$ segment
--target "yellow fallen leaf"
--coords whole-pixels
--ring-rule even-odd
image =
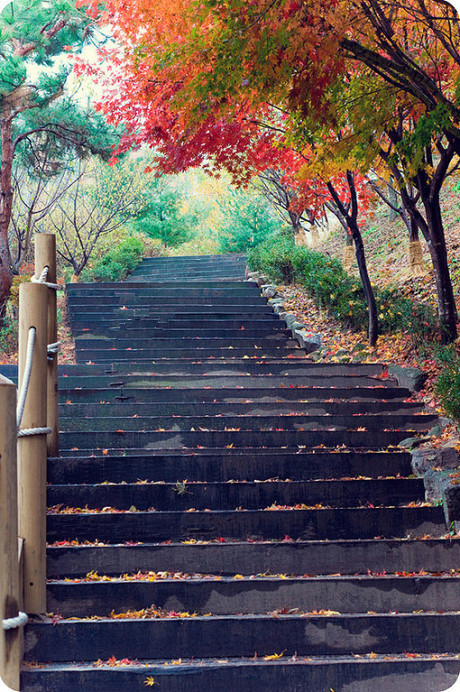
[[[280,653],[279,654],[275,653],[271,655],[267,655],[263,657],[263,660],[267,661],[271,660],[275,660],[279,659],[284,656],[284,651]]]

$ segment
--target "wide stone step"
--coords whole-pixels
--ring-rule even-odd
[[[85,617],[96,615],[107,617],[122,604],[125,610],[140,610],[153,604],[165,610],[195,612],[202,615],[211,611],[214,615],[230,615],[234,613],[263,614],[277,610],[285,611],[298,609],[302,611],[333,610],[342,613],[366,613],[371,610],[377,613],[431,610],[460,611],[460,575],[437,576],[418,574],[414,576],[385,575],[333,576],[290,576],[283,573],[282,578],[275,575],[243,577],[239,574],[233,577],[211,575],[183,576],[177,574],[165,579],[155,573],[139,573],[116,582],[116,577],[105,577],[114,581],[97,580],[93,574],[89,581],[76,583],[59,580],[47,582],[47,609],[51,612],[58,612],[65,617]]]
[[[134,350],[138,351],[144,348],[147,340],[151,340],[152,345],[157,348],[188,348],[192,351],[197,345],[201,348],[212,347],[232,347],[243,348],[247,345],[251,347],[255,345],[262,349],[266,345],[280,345],[297,346],[297,342],[292,340],[292,336],[283,329],[253,330],[247,330],[206,329],[198,330],[176,329],[163,329],[151,330],[147,333],[141,327],[131,335],[124,335],[122,328],[117,335],[109,334],[105,337],[81,334],[75,341],[76,350],[85,351],[105,349],[120,350]]]
[[[25,629],[25,661],[69,661],[69,651],[74,661],[106,660],[111,656],[118,658],[147,658],[216,657],[263,656],[281,652],[286,656],[307,656],[347,654],[352,650],[354,654],[419,652],[423,653],[456,651],[460,634],[460,615],[456,613],[432,614],[400,614],[350,615],[310,615],[306,617],[291,615],[262,615],[144,619],[90,621],[60,621],[55,627],[49,622],[31,622]]]
[[[225,415],[209,416],[192,416],[174,414],[170,416],[104,416],[60,417],[60,431],[76,431],[93,430],[113,432],[122,428],[129,431],[140,430],[166,430],[171,431],[210,430],[233,430],[237,429],[256,430],[316,430],[320,429],[345,431],[360,429],[371,431],[387,430],[389,429],[427,431],[437,422],[437,415],[419,414],[378,414],[370,415],[366,414],[306,415],[267,415],[255,414],[250,408],[247,412],[238,416]],[[107,415],[114,412],[107,410]],[[345,404],[342,410],[346,410]]]
[[[192,388],[165,387],[161,388],[125,386],[123,379],[115,379],[110,385],[105,387],[88,387],[84,389],[76,382],[74,387],[69,387],[67,381],[60,387],[59,392],[61,401],[84,402],[151,402],[221,402],[225,403],[252,402],[289,402],[324,401],[330,398],[357,401],[395,401],[402,403],[411,394],[409,390],[399,387],[386,386],[358,387],[337,387],[333,389],[326,387],[287,387],[283,388],[257,387],[222,387],[218,389],[210,387]]]
[[[206,313],[221,315],[232,313],[243,316],[255,313],[262,313],[267,317],[279,318],[272,310],[266,299],[256,295],[215,296],[197,295],[162,295],[160,300],[152,291],[145,291],[143,295],[107,291],[99,295],[89,294],[68,295],[68,303],[71,309],[70,319],[77,319],[81,307],[86,312],[97,314],[97,307],[101,308],[102,314],[109,315],[118,310],[136,310],[144,308],[154,315],[168,314],[172,313],[181,316]]]
[[[250,509],[265,508],[272,505],[277,506],[303,504],[314,506],[318,504],[328,506],[353,507],[371,505],[394,505],[425,500],[423,480],[416,479],[303,481],[278,481],[210,483],[196,483],[186,480],[179,480],[175,483],[150,482],[146,479],[140,479],[137,483],[110,485],[103,484],[93,485],[83,484],[52,485],[47,488],[47,504],[99,508],[107,506],[128,510],[133,506],[143,512],[152,507],[159,511],[182,510],[193,508],[203,510],[207,508],[232,510],[237,508]]]
[[[377,508],[294,509],[279,509],[227,511],[170,511],[132,512],[114,513],[109,511],[89,513],[84,508],[80,514],[71,509],[49,514],[47,518],[47,536],[49,542],[65,540],[95,540],[122,543],[129,541],[153,542],[195,539],[212,540],[219,537],[240,539],[246,537],[282,539],[287,535],[295,539],[346,539],[384,537],[420,537],[425,535],[440,536],[446,531],[442,507],[401,507],[393,508],[381,507]]]
[[[270,388],[275,396],[279,390],[281,399],[284,389],[320,388],[329,390],[331,396],[335,395],[335,389],[349,388],[351,391],[367,387],[376,390],[390,391],[394,389],[395,382],[388,379],[382,380],[372,375],[363,375],[345,374],[334,375],[328,374],[322,375],[320,371],[309,372],[292,378],[265,373],[258,375],[247,373],[241,375],[225,374],[218,374],[190,375],[186,378],[181,374],[155,374],[153,364],[152,371],[140,374],[133,374],[82,376],[75,378],[68,376],[64,384],[66,388],[74,386],[93,388],[100,387],[115,387],[138,388],[142,387],[156,389],[173,387],[183,389],[202,389],[207,388],[218,389],[244,388],[245,392],[255,388],[265,389]],[[400,389],[402,396],[405,390]]]
[[[371,435],[366,431],[343,431],[318,429],[309,431],[291,430],[280,430],[268,431],[252,430],[224,431],[219,430],[177,431],[135,431],[121,429],[113,432],[96,430],[81,431],[65,431],[60,433],[60,443],[62,450],[85,449],[100,449],[104,448],[121,449],[135,448],[140,449],[196,449],[200,446],[210,448],[219,447],[280,447],[291,445],[314,447],[335,447],[339,446],[383,449],[391,445],[396,445],[409,436],[405,430],[372,431]]]
[[[325,415],[340,415],[345,409],[350,416],[368,415],[374,417],[379,414],[381,421],[381,427],[387,427],[386,422],[396,416],[401,416],[403,420],[413,417],[414,421],[420,420],[420,406],[415,402],[402,402],[397,401],[380,401],[358,402],[353,401],[267,402],[216,403],[212,402],[201,403],[185,402],[149,402],[148,411],[152,416],[161,415],[178,417],[187,416],[253,416],[294,415],[320,416]],[[59,408],[61,423],[63,418],[75,419],[82,417],[140,417],[146,413],[146,403],[132,403],[128,401],[119,403],[61,403]],[[429,422],[432,416],[424,414],[423,419]]]
[[[192,351],[197,358],[228,358],[230,354],[238,358],[258,356],[259,357],[278,357],[284,355],[288,357],[304,357],[306,352],[298,348],[291,348],[284,346],[258,346],[253,344],[245,347],[232,346],[218,347],[207,347],[197,346],[199,342],[195,341],[193,350],[188,346],[174,348],[165,346],[156,348],[134,349],[128,351],[94,350],[91,355],[91,359],[98,362],[137,361],[154,360],[162,357],[175,358],[189,357]]]
[[[224,448],[217,448],[213,450],[186,450],[182,453],[166,452],[143,454],[131,453],[127,450],[107,450],[107,454],[98,453],[93,450],[86,455],[72,450],[66,456],[48,459],[47,479],[51,484],[82,483],[120,482],[124,481],[134,483],[140,478],[174,483],[186,479],[213,482],[223,482],[234,479],[245,480],[276,478],[289,478],[299,480],[356,477],[360,475],[375,478],[382,476],[411,475],[411,454],[401,451],[387,451],[333,450],[329,452],[320,449],[311,451],[304,449],[283,450],[277,449],[239,450]]]
[[[232,268],[224,269],[205,268],[198,270],[190,269],[185,269],[180,271],[180,281],[186,282],[190,282],[195,280],[200,281],[204,279],[229,280],[244,280],[244,271]],[[145,271],[139,270],[133,272],[130,276],[130,281],[161,281],[164,276],[164,271],[160,270],[154,271],[147,270]]]
[[[218,281],[212,280],[192,281],[188,286],[185,282],[157,281],[153,280],[140,283],[127,281],[115,287],[113,283],[98,282],[97,284],[90,283],[86,284],[66,284],[66,290],[69,295],[103,295],[107,292],[112,295],[135,294],[141,297],[149,292],[155,295],[175,295],[180,296],[186,294],[190,296],[196,295],[203,296],[214,296],[218,297],[236,295],[246,295],[261,296],[260,290],[256,284],[251,282],[231,281]]]
[[[175,360],[164,359],[152,366],[147,364],[131,364],[119,363],[107,366],[94,364],[64,365],[59,368],[59,375],[118,375],[122,373],[134,375],[154,373],[175,374],[231,374],[238,375],[242,374],[292,376],[313,374],[332,375],[356,375],[379,376],[383,373],[381,364],[363,363],[315,363],[308,359],[289,359],[285,360],[261,359],[233,359],[216,362],[212,360],[198,361],[188,358],[179,363]],[[16,366],[6,366],[0,365],[0,370],[9,376],[16,375],[17,371]]]
[[[49,578],[66,577],[83,577],[91,571],[114,576],[141,571],[161,571],[231,575],[239,574],[249,576],[257,573],[286,574],[351,574],[419,572],[420,568],[429,572],[447,572],[458,569],[460,562],[460,540],[448,535],[444,538],[402,539],[312,540],[294,540],[288,537],[278,541],[232,541],[175,543],[157,544],[149,543],[126,545],[76,545],[66,544],[47,547],[47,573]]]
[[[167,314],[172,311],[184,316],[196,310],[197,313],[205,311],[211,313],[226,314],[228,311],[243,314],[254,312],[263,312],[268,316],[279,318],[274,315],[267,299],[256,292],[234,296],[198,294],[187,294],[178,295],[174,294],[162,295],[160,301],[153,289],[138,288],[142,295],[138,296],[138,291],[113,291],[105,290],[98,295],[81,293],[71,293],[67,295],[68,304],[71,309],[71,317],[76,316],[75,312],[86,311],[95,312],[95,307],[103,307],[106,312],[122,308],[133,309],[144,307],[154,311]]]
[[[341,689],[341,684],[356,692],[386,692],[391,689],[407,692],[435,692],[450,689],[457,679],[460,671],[460,662],[452,655],[443,653],[431,654],[401,654],[400,657],[372,652],[366,655],[321,657],[282,656],[279,660],[264,661],[263,656],[247,658],[194,659],[140,660],[136,663],[125,659],[125,664],[113,665],[111,661],[85,664],[41,664],[40,669],[28,668],[22,674],[23,692],[35,692],[38,677],[42,689],[51,692],[59,689],[68,692],[96,689],[100,692],[112,692],[117,689],[126,692],[136,692],[152,680],[161,687],[163,692],[201,692],[205,690],[236,690],[241,688],[248,692],[258,692],[262,689],[273,690],[314,690],[320,692]]]

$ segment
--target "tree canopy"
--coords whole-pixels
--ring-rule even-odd
[[[225,2],[172,0],[165,5],[157,0],[136,0],[128,6],[118,0],[109,0],[103,21],[111,23],[119,47],[104,53],[110,64],[102,110],[115,123],[128,123],[121,150],[146,142],[153,148],[156,162],[167,173],[201,165],[215,171],[227,169],[240,184],[267,168],[284,170],[299,190],[299,197],[311,213],[319,213],[325,204],[316,204],[334,177],[346,193],[351,175],[355,181],[373,161],[399,177],[398,186],[407,182],[417,190],[417,203],[405,200],[411,220],[421,229],[430,250],[436,277],[439,315],[446,341],[456,337],[456,309],[450,281],[439,200],[440,189],[460,150],[460,79],[459,26],[455,10],[447,1],[417,0],[311,0],[307,3],[294,0],[229,0]],[[351,191],[345,203],[354,204]],[[356,231],[349,229],[359,243]]]

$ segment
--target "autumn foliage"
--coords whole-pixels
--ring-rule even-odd
[[[126,125],[120,152],[147,143],[152,149],[156,170],[171,173],[199,165],[215,173],[225,168],[240,185],[268,168],[281,170],[297,195],[293,204],[309,210],[312,216],[323,214],[325,202],[332,200],[344,216],[357,250],[359,246],[359,214],[370,199],[369,187],[358,182],[372,164],[385,176],[395,175],[399,186],[407,184],[416,191],[415,200],[403,199],[412,222],[422,233],[430,249],[437,282],[439,314],[446,341],[455,338],[457,316],[449,274],[438,192],[460,153],[458,88],[460,60],[456,12],[448,3],[417,0],[383,2],[379,0],[311,0],[304,2],[289,0],[240,0],[191,2],[184,0],[136,0],[130,3],[108,0],[102,21],[111,25],[118,45],[101,53],[106,62],[98,68],[79,65],[105,82],[105,96],[100,108],[113,123]],[[350,175],[358,185],[350,189]],[[97,12],[96,2],[89,11]]]

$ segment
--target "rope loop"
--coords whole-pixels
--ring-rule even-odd
[[[51,344],[48,344],[47,349],[47,353],[49,354],[53,354],[58,353],[59,350],[62,342],[58,341]]]
[[[36,327],[30,327],[28,333],[28,337],[24,373],[21,385],[21,390],[18,395],[17,408],[17,426],[19,429],[23,414],[27,395],[31,372],[36,334]]]
[[[4,619],[2,621],[2,626],[3,630],[8,630],[20,627],[25,625],[28,621],[28,615],[24,612],[20,611],[16,617]]]
[[[52,289],[57,290],[61,290],[62,287],[56,283],[50,283],[45,280],[47,276],[49,268],[48,266],[45,266],[38,278],[34,275],[30,278],[32,283],[39,283],[44,285]]]
[[[17,436],[18,438],[23,437],[39,435],[46,435],[52,433],[52,429],[48,427],[39,427],[35,428],[30,428],[22,429],[18,430]]]

